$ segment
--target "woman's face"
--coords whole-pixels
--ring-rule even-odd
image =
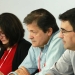
[[[0,40],[2,43],[3,44],[8,44],[9,40],[7,39],[5,35],[1,29],[0,27]]]

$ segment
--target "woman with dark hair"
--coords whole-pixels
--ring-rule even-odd
[[[20,21],[14,14],[10,13],[2,13],[0,16],[0,72],[1,74],[0,75],[3,74],[1,75],[6,75],[10,72],[16,70],[20,64],[26,56],[31,45],[30,42],[29,42],[24,39],[23,40],[24,34],[24,30],[22,25]]]

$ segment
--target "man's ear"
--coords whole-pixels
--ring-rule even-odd
[[[49,36],[51,36],[53,32],[53,29],[51,28],[49,28],[47,32]]]

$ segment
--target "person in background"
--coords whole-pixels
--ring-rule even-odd
[[[54,65],[49,71],[48,70],[46,74],[43,75],[61,75],[61,74],[65,75],[63,74],[68,75],[75,75],[75,8],[71,8],[73,9],[70,9],[63,13],[59,15],[59,18],[61,21],[60,33],[59,37],[62,38],[62,39],[64,43],[64,47],[67,49],[62,56]]]
[[[56,23],[56,20],[54,16],[48,11],[45,9],[42,8],[34,10],[30,13],[24,18],[24,22],[26,25],[29,32],[29,39],[31,40],[32,44],[32,46],[30,48],[28,52],[28,54],[24,60],[20,65],[18,69],[16,71],[12,72],[11,72],[7,75],[31,75],[29,74],[34,75],[34,72],[38,69],[38,71],[39,72],[35,73],[35,75],[43,75],[43,72],[49,69],[49,65],[51,68],[52,66],[60,57],[64,52],[65,50],[63,46],[62,40],[59,38],[58,37],[59,29]]]
[[[24,36],[24,30],[22,25],[20,21],[14,14],[10,13],[4,13],[0,14],[0,75],[7,75],[9,72],[14,71],[16,70],[26,56],[31,45],[31,43],[27,41],[23,38]]]

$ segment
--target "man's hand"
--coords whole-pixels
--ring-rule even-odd
[[[15,71],[18,75],[30,75],[26,68],[22,67],[18,69]]]

